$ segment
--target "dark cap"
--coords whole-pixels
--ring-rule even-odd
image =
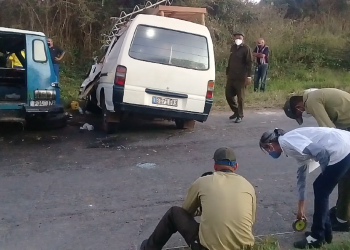
[[[290,100],[291,99],[287,100],[285,104],[283,109],[287,117],[292,118],[290,119],[295,119],[300,126],[303,122],[303,120],[302,116],[298,117],[297,118],[294,112],[293,111],[293,107],[292,109],[291,104]]]
[[[244,33],[240,31],[234,31],[233,34],[233,36],[237,35],[241,35],[241,36],[245,37]]]
[[[236,161],[236,157],[234,152],[233,149],[227,147],[224,147],[217,149],[214,154],[214,156],[213,158],[215,162],[220,161]]]

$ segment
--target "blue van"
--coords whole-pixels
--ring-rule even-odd
[[[60,87],[56,77],[50,55],[46,37],[44,33],[0,27],[0,122],[18,122],[36,127],[61,127],[65,126],[67,121],[63,106],[60,100]],[[12,64],[13,60],[16,60],[21,67]]]

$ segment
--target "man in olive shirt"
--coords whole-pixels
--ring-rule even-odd
[[[317,89],[305,91],[303,96],[292,96],[285,104],[284,109],[285,113],[288,117],[297,121],[300,126],[303,122],[303,117],[313,116],[320,127],[326,127],[337,128],[350,131],[350,94],[344,91],[334,88],[324,88],[322,89]],[[338,184],[338,198],[337,205],[331,209],[331,213],[332,227],[334,231],[350,231],[350,181],[349,183],[350,178],[349,174],[341,179]]]
[[[243,43],[244,41],[244,34],[241,32],[234,32],[234,39],[235,43],[231,46],[230,55],[228,62],[228,66],[226,70],[227,80],[226,89],[225,93],[227,102],[234,113],[229,119],[236,119],[235,122],[240,123],[244,115],[243,114],[245,91],[246,85],[250,84],[251,80],[253,61],[252,52],[249,46]],[[234,99],[237,95],[237,101]]]
[[[254,245],[254,237],[252,233],[252,227],[255,221],[256,207],[256,196],[254,188],[246,179],[234,172],[238,167],[235,154],[232,149],[226,147],[217,149],[214,155],[214,159],[215,163],[214,168],[215,172],[212,174],[205,173],[193,183],[189,189],[182,207],[173,207],[169,209],[163,217],[150,237],[141,244],[141,250],[160,250],[167,242],[174,233],[179,232],[183,237],[192,250],[228,250],[241,249]],[[201,222],[197,223],[194,216],[201,216]]]

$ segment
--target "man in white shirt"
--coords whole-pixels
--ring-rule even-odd
[[[299,195],[299,200],[297,218],[300,219],[305,217],[305,197],[306,175],[320,166],[322,172],[317,178],[313,184],[314,194],[314,207],[313,224],[310,232],[305,233],[305,239],[294,243],[294,247],[302,249],[310,247],[319,248],[323,245],[325,240],[328,244],[332,242],[332,228],[329,213],[329,197],[341,178],[343,178],[350,170],[350,132],[334,128],[318,127],[307,127],[303,128],[298,128],[286,133],[286,132],[280,129],[271,130],[264,133],[260,140],[260,148],[274,158],[279,158],[282,153],[288,156],[296,159],[299,167],[297,173],[297,180]]]

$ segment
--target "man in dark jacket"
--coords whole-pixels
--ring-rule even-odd
[[[234,123],[240,123],[244,115],[243,114],[244,103],[245,91],[246,86],[251,83],[252,66],[253,64],[252,52],[249,46],[243,43],[244,39],[244,34],[241,32],[234,32],[234,43],[231,47],[229,60],[228,62],[228,66],[226,70],[227,79],[226,90],[226,100],[234,114],[228,118],[232,119],[236,119]],[[238,100],[235,100],[236,96]]]

